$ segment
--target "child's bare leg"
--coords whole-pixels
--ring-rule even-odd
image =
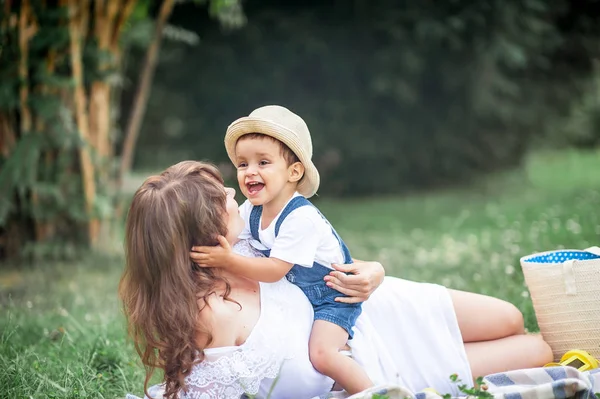
[[[316,320],[313,325],[309,343],[309,353],[311,362],[314,368],[321,373],[330,377],[345,389],[348,393],[353,394],[363,391],[373,385],[366,373],[354,360],[340,353],[339,350],[345,346],[348,339],[348,334],[344,329],[337,325],[327,321],[321,320]]]
[[[481,376],[485,376],[489,374],[527,368],[540,367],[552,361],[553,357],[552,352],[548,344],[538,335],[530,334],[532,335],[516,335],[495,340],[477,342],[465,343],[465,349],[474,379]]]

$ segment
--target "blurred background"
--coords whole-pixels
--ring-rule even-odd
[[[515,303],[524,312],[530,331],[538,326],[517,259],[532,252],[566,247],[581,248],[598,243],[600,235],[600,1],[590,0],[285,0],[5,0],[0,3],[0,327],[0,390],[16,397],[123,397],[126,391],[139,393],[144,376],[125,333],[115,289],[122,269],[122,228],[130,197],[146,177],[186,158],[215,162],[234,187],[234,172],[222,143],[228,124],[264,104],[281,104],[303,117],[312,133],[315,161],[323,180],[315,201],[344,237],[355,257],[382,261],[388,274],[494,295]]]

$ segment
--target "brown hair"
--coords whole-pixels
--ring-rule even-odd
[[[297,155],[284,143],[268,135],[260,133],[249,133],[242,136],[238,139],[238,142],[242,140],[259,139],[267,139],[277,143],[280,148],[280,153],[286,162],[287,166],[289,166],[295,163],[300,161]]]
[[[176,399],[180,390],[185,388],[184,378],[191,372],[193,365],[203,360],[203,348],[211,342],[212,338],[208,327],[199,322],[200,302],[220,287],[225,287],[225,298],[229,295],[230,285],[211,268],[201,268],[191,261],[188,254],[193,245],[215,245],[217,235],[226,235],[227,228],[223,215],[226,211],[226,196],[221,175],[214,166],[202,162],[184,161],[169,168],[160,175],[149,177],[135,193],[127,216],[125,244],[126,266],[119,285],[119,293],[128,324],[128,330],[146,370],[144,389],[146,396],[150,378],[157,367],[163,369],[166,386],[165,398]],[[198,337],[206,338],[205,344],[198,343]]]

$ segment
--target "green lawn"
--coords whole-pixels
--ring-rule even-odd
[[[536,330],[534,315],[518,262],[519,257],[533,252],[563,247],[582,248],[600,241],[600,152],[567,152],[538,154],[530,158],[524,170],[487,179],[471,189],[416,195],[404,198],[392,197],[346,201],[318,199],[318,205],[334,224],[356,258],[380,260],[385,266],[388,274],[414,280],[441,283],[450,287],[494,295],[514,303],[524,312],[529,330]],[[116,288],[123,263],[120,254],[108,256],[93,255],[77,262],[42,262],[17,271],[4,264],[0,275],[0,396],[8,398],[122,398],[125,392],[140,393],[144,374],[130,343],[126,340],[123,320],[116,296]]]

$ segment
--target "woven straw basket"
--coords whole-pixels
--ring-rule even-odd
[[[529,289],[535,312],[543,338],[552,348],[555,361],[559,361],[567,351],[575,349],[585,350],[595,357],[600,359],[600,248],[594,247],[583,250],[562,250],[539,253],[523,257],[520,261],[526,283]]]

